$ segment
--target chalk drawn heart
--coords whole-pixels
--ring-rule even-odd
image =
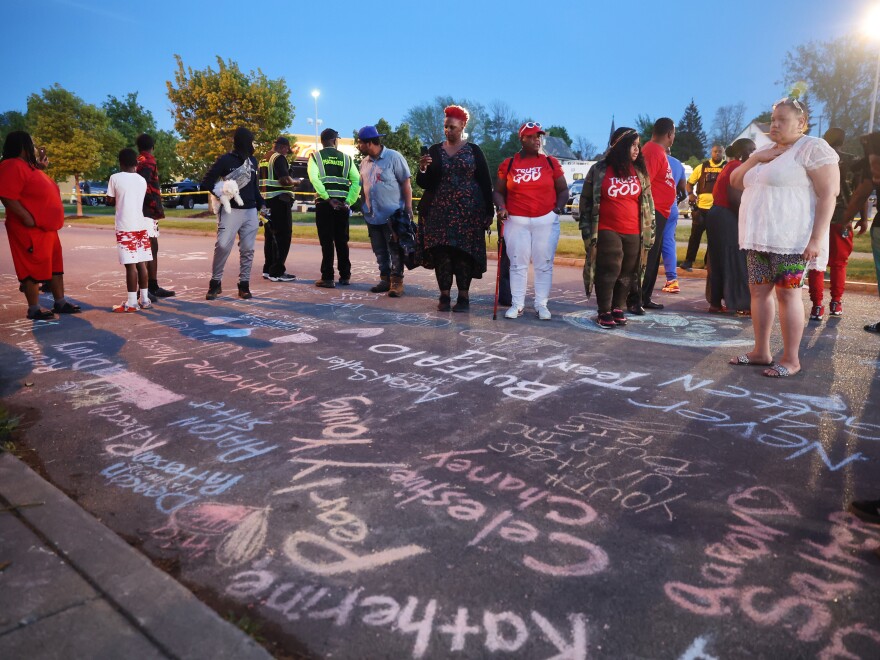
[[[236,321],[236,319],[231,317],[208,317],[203,320],[204,325],[224,325]]]
[[[286,343],[303,344],[312,343],[318,341],[317,337],[315,337],[307,333],[301,333],[303,332],[294,334],[277,337],[270,340],[273,343]]]
[[[782,493],[767,487],[756,486],[747,489],[743,492],[732,494],[728,499],[728,503],[734,510],[749,514],[776,515],[788,515],[800,517],[795,505]]]
[[[359,338],[368,338],[378,336],[384,332],[384,328],[354,328],[350,329],[345,329],[336,331],[336,334],[352,334]]]
[[[252,331],[251,329],[241,328],[232,328],[228,329],[213,330],[211,334],[215,335],[231,337],[246,337],[250,335]]]

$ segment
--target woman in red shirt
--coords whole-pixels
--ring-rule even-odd
[[[54,318],[54,313],[79,313],[80,307],[64,300],[62,253],[57,231],[63,226],[64,212],[58,185],[41,170],[48,162],[44,153],[38,159],[31,136],[23,131],[14,131],[8,135],[4,143],[0,163],[0,199],[6,211],[6,229],[15,270],[28,304],[27,319],[46,320]],[[50,282],[55,304],[52,312],[39,307],[39,288],[41,282]]]
[[[738,230],[738,213],[742,192],[729,186],[731,173],[757,149],[755,143],[746,137],[733,142],[726,152],[731,159],[717,178],[713,192],[713,205],[706,216],[706,225],[709,261],[708,285],[709,313],[724,313],[729,308],[744,316],[749,316],[751,300],[748,285],[748,275],[745,251],[739,249]]]
[[[559,162],[553,157],[540,153],[541,138],[545,133],[539,123],[527,122],[520,127],[519,134],[522,147],[519,153],[501,163],[498,172],[494,195],[499,222],[504,223],[504,237],[507,254],[510,261],[510,284],[512,305],[504,317],[512,320],[523,314],[529,263],[533,263],[534,269],[535,310],[541,320],[549,320],[551,315],[547,306],[552,282],[553,263],[560,233],[559,215],[563,214],[568,195],[568,188]]]
[[[625,325],[627,321],[622,310],[634,277],[638,278],[643,265],[642,253],[652,239],[654,224],[654,210],[650,184],[644,159],[641,153],[638,133],[633,128],[621,127],[613,133],[610,146],[604,157],[591,168],[584,183],[579,205],[580,215],[579,225],[585,242],[586,254],[584,277],[587,296],[594,281],[599,311],[597,323],[607,329]]]

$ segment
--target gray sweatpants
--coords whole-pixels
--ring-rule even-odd
[[[239,282],[249,282],[253,260],[255,240],[259,224],[258,210],[254,208],[250,209],[232,209],[229,214],[221,206],[212,267],[212,280],[221,281],[226,262],[234,246],[236,234],[239,238],[240,266]]]

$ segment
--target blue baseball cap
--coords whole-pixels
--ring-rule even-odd
[[[361,128],[358,132],[358,140],[367,140],[385,136],[385,134],[379,134],[375,126],[369,125]]]

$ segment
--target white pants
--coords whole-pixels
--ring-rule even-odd
[[[544,216],[532,218],[510,215],[504,226],[504,238],[508,257],[510,261],[510,284],[512,305],[519,308],[524,307],[525,296],[530,260],[534,266],[535,306],[546,306],[551,289],[554,258],[560,235],[560,227],[559,216],[552,211]]]

